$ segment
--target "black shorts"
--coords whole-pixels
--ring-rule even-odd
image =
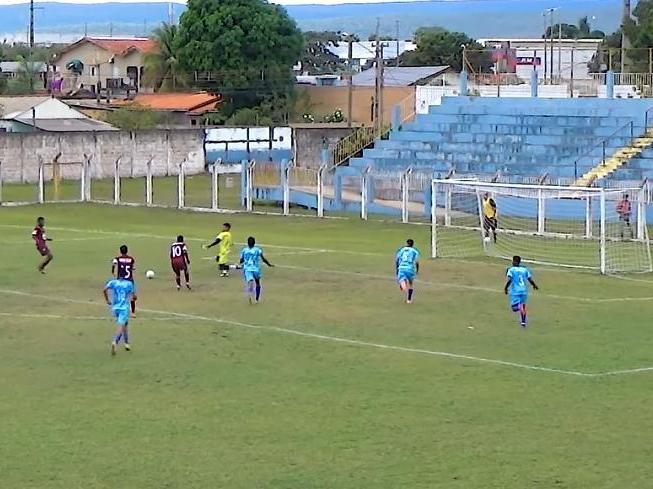
[[[487,230],[496,230],[498,226],[497,218],[493,217],[494,218],[486,217],[484,216],[484,229]]]

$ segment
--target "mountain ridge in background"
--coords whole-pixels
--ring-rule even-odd
[[[374,31],[377,17],[381,20],[381,34],[394,36],[398,20],[401,38],[410,38],[416,29],[423,26],[439,26],[451,30],[464,32],[475,38],[494,37],[540,37],[544,29],[543,11],[552,5],[544,0],[478,0],[474,1],[440,1],[323,5],[290,5],[285,7],[302,30],[329,30],[356,33],[364,40]],[[85,33],[97,35],[146,35],[161,22],[168,20],[168,3],[119,3],[79,4],[46,2],[38,4],[36,15],[36,29],[37,41],[59,41],[68,42],[70,37],[79,37]],[[592,27],[610,33],[618,28],[621,11],[620,0],[565,0],[560,12],[563,22],[576,23],[580,17],[589,16]],[[6,37],[18,36],[25,38],[29,16],[28,4],[0,5],[0,32]],[[175,19],[185,11],[185,5],[173,4]]]

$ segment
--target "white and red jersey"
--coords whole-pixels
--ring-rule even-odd
[[[32,237],[34,241],[37,248],[41,249],[47,247],[46,243],[47,239],[46,231],[44,226],[37,225],[32,232]]]
[[[116,273],[116,278],[128,280],[134,282],[135,259],[128,255],[121,255],[114,258],[112,262],[113,268]]]
[[[172,264],[181,265],[185,265],[190,262],[187,245],[183,242],[173,242],[170,247],[170,259]]]

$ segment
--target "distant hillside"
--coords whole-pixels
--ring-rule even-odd
[[[401,37],[410,37],[419,26],[436,25],[452,30],[463,31],[476,38],[489,37],[530,37],[541,36],[543,29],[542,10],[554,4],[547,0],[478,0],[469,2],[433,1],[402,3],[392,3],[286,6],[287,10],[303,30],[342,30],[366,37],[375,29],[376,17],[380,17],[383,33],[393,36],[395,32],[395,22],[399,20]],[[56,42],[58,33],[62,39],[73,34],[81,35],[86,29],[90,34],[103,35],[142,35],[148,33],[155,26],[168,18],[168,3],[141,3],[108,3],[92,5],[57,3],[39,3],[36,15],[36,32]],[[574,23],[582,16],[595,17],[591,25],[607,32],[612,32],[618,27],[621,9],[621,0],[564,0],[561,14],[564,22]],[[0,32],[6,36],[26,33],[28,18],[28,4],[0,5]],[[184,5],[174,4],[174,13],[177,18],[185,9]]]

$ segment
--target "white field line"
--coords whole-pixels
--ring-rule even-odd
[[[117,237],[149,238],[166,240],[171,243],[175,240],[176,236],[168,236],[140,233],[134,233],[115,231],[109,231],[97,229],[86,229],[62,227],[55,227],[47,226],[47,230],[61,231],[91,234],[98,234]],[[259,243],[260,246],[270,248],[294,250],[327,253],[335,253],[365,256],[387,256],[387,254],[371,252],[362,252],[350,250],[340,250],[292,246],[276,245],[264,243]],[[193,241],[197,242],[208,243],[213,240],[213,235],[208,238],[185,237],[185,241]],[[26,229],[26,226],[7,224],[0,224],[0,228]],[[234,242],[239,245],[244,245],[247,243],[241,242]]]
[[[533,365],[448,352],[406,347],[364,341],[334,336],[313,333],[287,328],[265,325],[257,325],[225,319],[168,311],[140,308],[140,311],[155,314],[178,318],[210,322],[263,331],[269,331],[356,346],[385,350],[434,356],[472,362],[489,364],[534,371],[553,373],[570,376],[592,378],[632,374],[653,371],[653,367],[645,367],[623,370],[619,370],[591,373]],[[106,307],[106,305],[96,302],[71,299],[12,290],[0,289],[0,293],[19,296],[39,298],[67,303],[83,304]]]
[[[106,240],[108,238],[96,236],[94,237],[68,238],[56,239],[56,241],[52,241],[53,245],[55,244],[67,242],[92,241]],[[33,241],[31,235],[27,235],[26,239],[20,240],[6,240],[0,241],[0,246],[7,245],[11,245],[29,243],[33,244]]]
[[[67,315],[48,314],[28,313],[18,313],[0,312],[0,317],[24,318],[31,319],[45,319],[68,320],[93,321],[113,322],[113,321],[110,315],[102,316],[89,316]],[[172,317],[147,317],[148,321],[173,321],[176,319]]]
[[[653,284],[653,281],[651,280],[640,279],[632,277],[621,276],[615,275],[611,275],[611,277],[622,280],[634,282],[641,283]]]
[[[653,296],[641,297],[591,298],[539,293],[538,295],[555,299],[590,303],[635,302],[644,302],[653,301]],[[51,227],[48,229],[72,232],[90,233],[115,236],[117,235],[141,238],[164,239],[172,243],[171,237],[156,235],[141,233],[123,233],[100,230],[86,230],[74,228],[65,228]],[[371,253],[343,250],[339,250],[286,246],[280,245],[260,244],[264,247],[320,253],[340,253],[367,256],[388,256],[381,253]],[[430,282],[417,279],[418,283],[444,288],[455,288],[465,290],[473,290],[482,292],[503,293],[500,289],[478,286],[448,283],[444,282]],[[319,269],[287,265],[277,265],[278,268],[286,268],[336,274],[341,274],[388,280],[388,277],[360,272],[355,272],[340,270]],[[0,227],[15,228],[24,228],[24,226],[5,224],[0,224]],[[197,241],[206,243],[208,240],[200,238],[186,238],[187,241]],[[215,259],[210,256],[205,259]],[[293,252],[288,254],[298,254]]]

